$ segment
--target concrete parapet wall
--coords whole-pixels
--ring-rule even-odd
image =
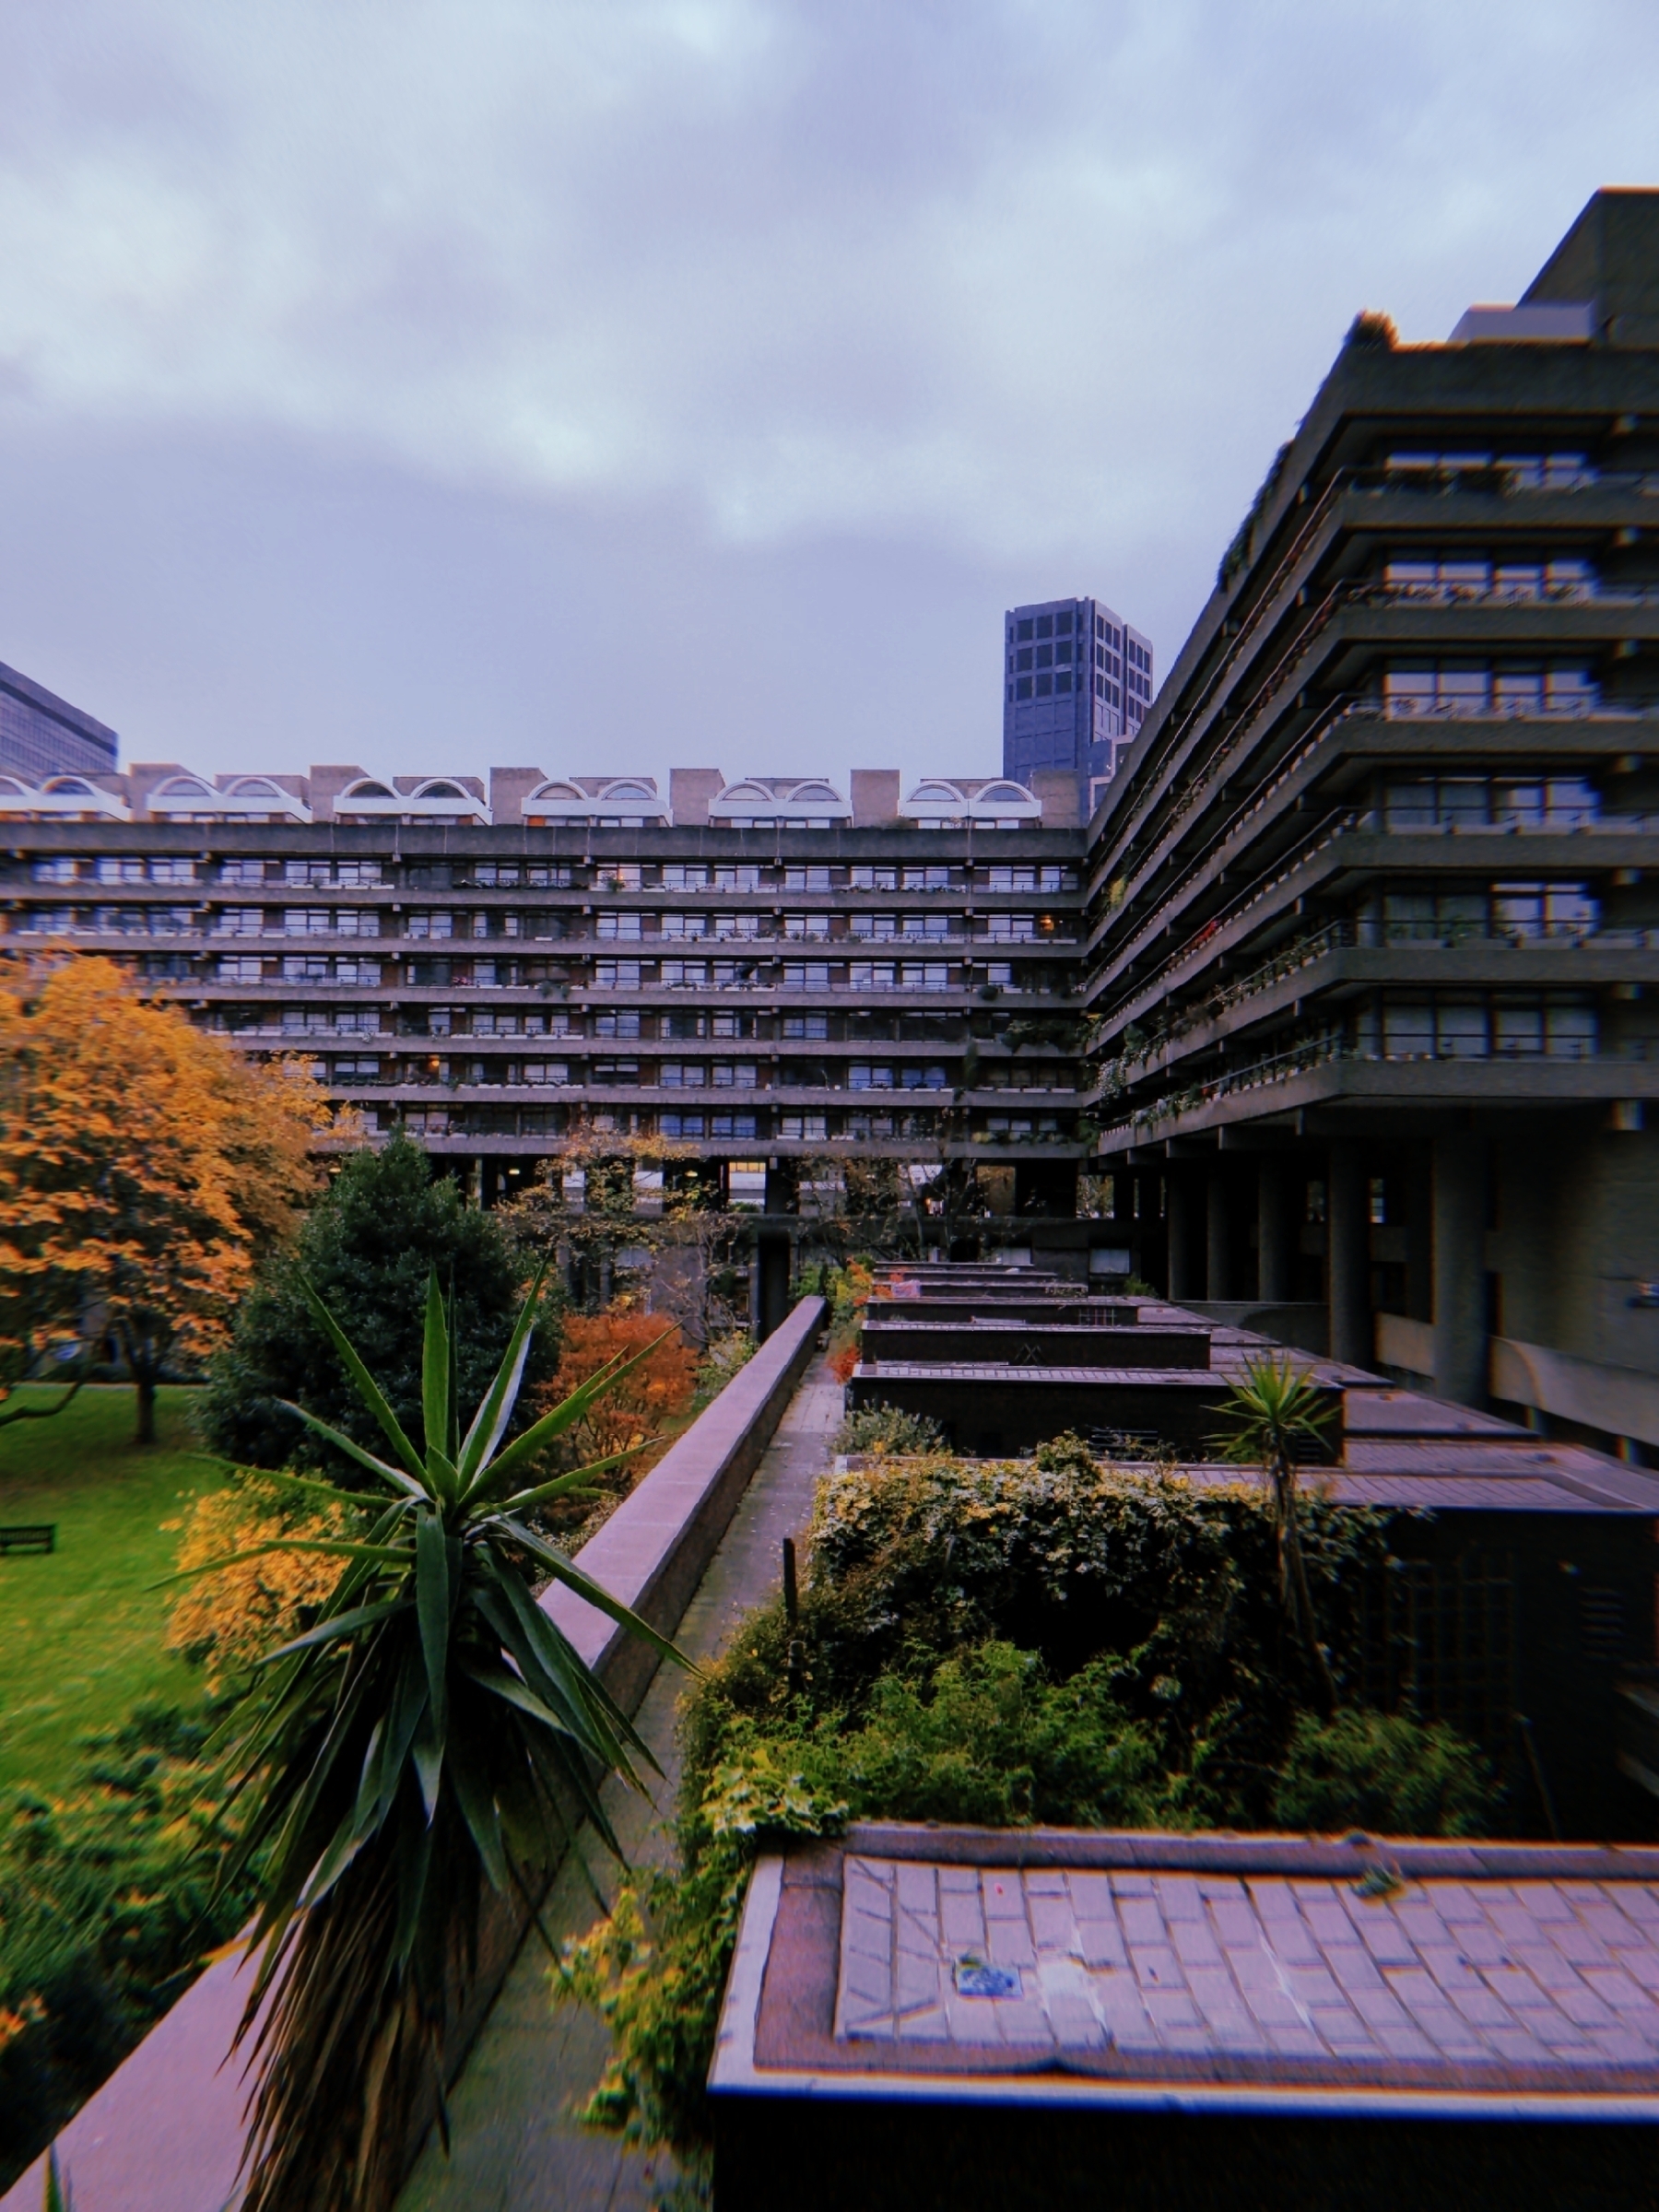
[[[252,1969],[232,1947],[209,1967],[72,2121],[59,2138],[59,2157],[78,2212],[223,2212],[235,2203],[246,2088],[240,2061],[227,2063]],[[811,1358],[824,1310],[821,1299],[804,1300],[578,1555],[584,1571],[666,1634],[675,1631]],[[544,1594],[543,1606],[626,1710],[636,1711],[658,1663],[650,1649],[559,1584]],[[504,1924],[486,1931],[484,1954],[493,1963],[460,2027],[463,2050],[489,2006],[523,1929]],[[41,2159],[0,2200],[0,2212],[39,2212],[44,2181]]]

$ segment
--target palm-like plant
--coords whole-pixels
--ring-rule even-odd
[[[636,1361],[618,1359],[503,1447],[527,1353],[542,1280],[533,1286],[497,1376],[463,1436],[453,1395],[453,1334],[434,1272],[428,1286],[423,1362],[424,1450],[418,1451],[332,1314],[310,1290],[312,1309],[392,1447],[382,1459],[295,1406],[289,1409],[375,1477],[371,1524],[359,1540],[295,1539],[291,1547],[338,1554],[344,1570],[314,1626],[267,1657],[265,1677],[233,1724],[244,1815],[227,1880],[264,1853],[263,1901],[250,1941],[264,1953],[236,2040],[250,2041],[260,2069],[251,2101],[244,2212],[360,2212],[392,2204],[413,2147],[411,2133],[435,2096],[442,2125],[447,2034],[475,1972],[488,1892],[532,1908],[536,1877],[582,1812],[614,1853],[619,1850],[597,1793],[607,1771],[637,1783],[633,1761],[651,1756],[626,1716],[535,1599],[524,1568],[531,1560],[671,1658],[675,1647],[540,1536],[525,1516],[630,1455],[626,1452],[547,1482],[526,1480],[531,1463]],[[362,1508],[365,1501],[323,1481],[286,1476],[297,1489]],[[285,1548],[276,1541],[234,1557]]]
[[[1321,1443],[1333,1413],[1308,1375],[1288,1358],[1263,1357],[1246,1361],[1244,1375],[1218,1410],[1226,1426],[1217,1439],[1228,1461],[1262,1466],[1268,1479],[1270,1507],[1277,1535],[1279,1597],[1292,1632],[1303,1644],[1321,1708],[1328,1716],[1335,1708],[1335,1690],[1325,1653],[1319,1640],[1300,1540],[1299,1498],[1293,1456],[1299,1442]]]

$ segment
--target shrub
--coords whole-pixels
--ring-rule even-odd
[[[22,1791],[12,1795],[0,1833],[0,2188],[2,2192],[176,1996],[208,1952],[229,1938],[245,1919],[253,1893],[246,1883],[216,1892],[226,1798],[223,1778],[203,1757],[206,1723],[172,1709],[141,1706],[119,1730],[89,1739],[74,1782],[61,1800]]]
[[[876,1457],[924,1454],[940,1452],[944,1445],[944,1434],[938,1424],[927,1417],[908,1414],[893,1406],[883,1405],[856,1410],[846,1415],[831,1439],[831,1451],[842,1454],[862,1453]]]
[[[1282,1825],[1318,1831],[1359,1827],[1384,1834],[1461,1836],[1489,1832],[1500,1796],[1491,1765],[1477,1747],[1444,1723],[1424,1724],[1409,1716],[1347,1709],[1323,1725],[1306,1713],[1298,1720],[1273,1803],[1274,1818]]]
[[[751,1335],[740,1329],[710,1339],[697,1368],[692,1408],[700,1412],[706,1407],[754,1355],[757,1347]]]

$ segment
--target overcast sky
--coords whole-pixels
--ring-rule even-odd
[[[212,772],[352,760],[382,771],[994,771],[1000,764],[1000,611],[1017,600],[1093,592],[1154,637],[1160,673],[1180,646],[1265,465],[1305,407],[1357,309],[1391,311],[1407,338],[1441,337],[1471,300],[1513,300],[1597,183],[1659,182],[1659,8],[1643,0],[18,0],[0,31],[0,656],[119,728],[125,759],[176,759]]]

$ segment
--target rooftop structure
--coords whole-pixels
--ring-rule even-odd
[[[1005,617],[1004,774],[1022,782],[1040,771],[1069,775],[1077,784],[1086,818],[1096,807],[1125,745],[1137,734],[1154,694],[1151,642],[1102,602],[1085,598],[1032,604],[1010,609]]]
[[[1577,2184],[1636,2194],[1659,2101],[1659,1852],[1493,1844],[925,1828],[866,1822],[841,1840],[762,1855],[747,1895],[712,2076],[721,2203],[739,2212],[771,2202],[783,2158],[804,2208],[947,2200],[974,2208],[1021,2201],[1034,2167],[1048,2195],[1088,2197],[1107,2170],[1123,2202],[1258,2206],[1294,2175],[1340,2176],[1343,2203],[1492,2201],[1543,2207],[1574,2200]]]
[[[1333,1353],[1430,1379],[1440,1395],[1478,1404],[1494,1386],[1494,1342],[1583,1359],[1651,1376],[1659,1354],[1643,1288],[1659,1224],[1659,564],[1649,511],[1659,473],[1659,321],[1646,312],[1659,264],[1659,194],[1598,194],[1515,312],[1484,310],[1446,345],[1400,346],[1382,318],[1360,319],[1222,562],[1216,589],[1111,789],[1091,852],[1087,990],[1101,1043],[1090,1096],[1125,1224],[1134,1218],[1150,1272],[1175,1300],[1327,1298]],[[1161,1190],[1156,1220],[1135,1172],[1153,1168]]]

